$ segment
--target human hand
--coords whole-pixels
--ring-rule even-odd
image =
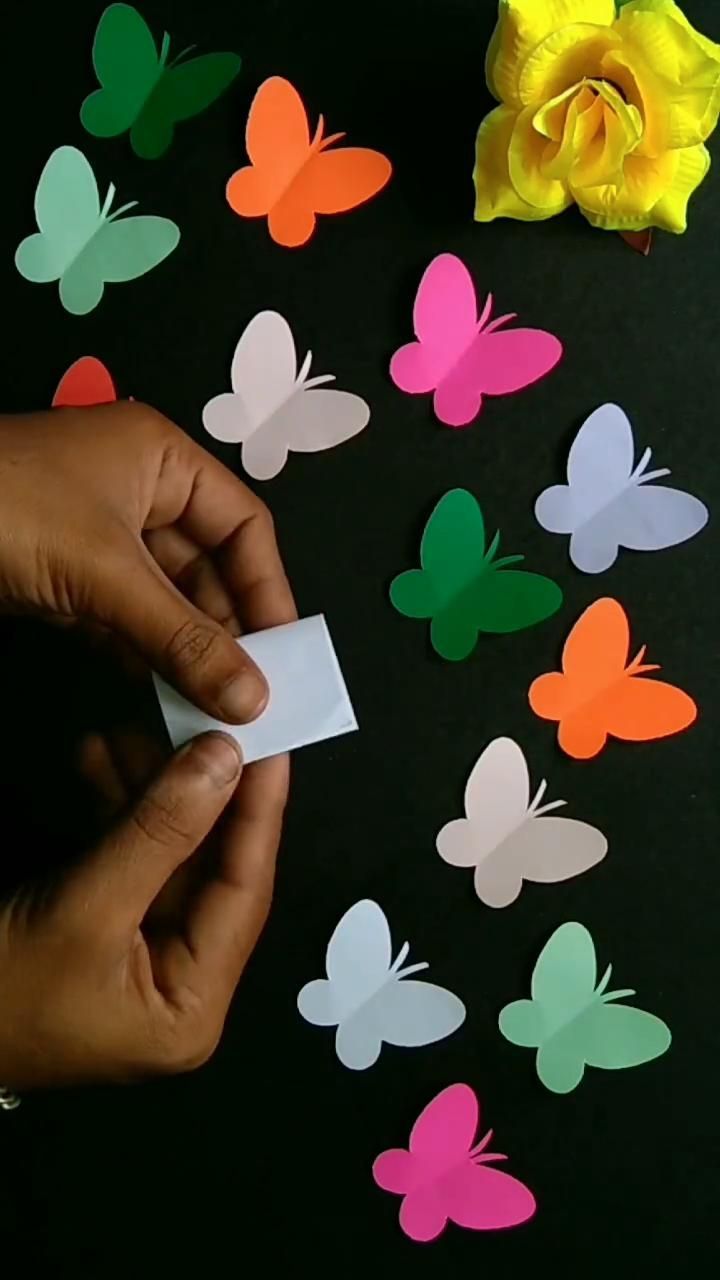
[[[0,418],[0,492],[3,496],[0,529],[0,608],[8,612],[31,611],[51,618],[96,623],[132,644],[153,668],[208,714],[226,721],[243,723],[261,712],[268,696],[264,678],[249,657],[234,643],[233,635],[294,620],[296,613],[266,507],[238,479],[162,415],[135,401]]]
[[[237,747],[222,734],[208,734],[187,745],[171,761],[127,816],[82,864],[65,875],[54,888],[27,888],[0,909],[0,1082],[16,1090],[92,1080],[126,1081],[152,1074],[182,1071],[202,1064],[216,1047],[235,986],[264,924],[269,907],[287,788],[287,758],[279,757],[251,765],[242,773]],[[202,859],[202,877],[182,883],[192,856],[219,818],[219,826]],[[163,903],[173,882],[183,891]]]

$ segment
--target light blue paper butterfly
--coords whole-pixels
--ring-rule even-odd
[[[155,216],[135,216],[118,221],[119,217],[138,202],[131,202],[110,213],[116,188],[111,184],[101,208],[96,178],[86,157],[75,147],[62,146],[52,153],[42,172],[35,196],[35,213],[39,231],[23,240],[16,251],[15,262],[20,275],[34,283],[59,282],[60,301],[68,312],[79,316],[91,312],[102,299],[105,284],[135,279],[160,264],[179,243],[180,231],[172,220]]]

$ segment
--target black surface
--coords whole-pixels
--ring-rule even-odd
[[[626,555],[601,579],[580,576],[568,563],[566,541],[543,534],[532,517],[536,493],[558,479],[574,431],[596,405],[615,399],[632,415],[639,449],[650,443],[679,484],[714,505],[720,501],[717,224],[720,194],[716,172],[693,201],[687,237],[661,236],[649,262],[571,213],[546,224],[474,226],[470,177],[476,124],[489,106],[481,69],[493,18],[493,0],[407,0],[143,3],[157,34],[167,27],[176,47],[236,48],[245,58],[241,80],[222,102],[178,132],[174,146],[158,163],[135,159],[125,139],[104,143],[83,133],[77,110],[93,83],[89,50],[101,3],[67,3],[15,8],[4,30],[4,203],[0,281],[6,325],[0,404],[13,411],[47,405],[60,375],[77,355],[93,352],[110,366],[122,392],[151,401],[202,440],[201,406],[228,385],[230,354],[243,327],[259,308],[276,307],[289,318],[300,347],[373,405],[371,427],[355,441],[322,457],[298,456],[261,492],[272,508],[302,614],[326,611],[361,723],[360,734],[298,753],[273,918],[238,993],[217,1058],[196,1076],[151,1085],[37,1096],[0,1122],[0,1265],[12,1276],[33,1269],[74,1277],[299,1274],[476,1275],[671,1275],[683,1262],[705,1275],[717,1264],[718,864],[718,607],[715,525],[685,547],[652,556]],[[434,422],[428,400],[403,397],[387,379],[388,357],[410,333],[412,299],[423,267],[442,249],[459,253],[500,306],[563,337],[567,359],[546,382],[520,396],[492,402],[470,431],[449,432]],[[459,811],[466,774],[484,744],[500,733],[519,739],[536,778],[609,835],[611,853],[599,870],[561,887],[528,887],[512,909],[492,913],[474,899],[470,877],[444,866],[433,849],[436,830]],[[415,562],[421,526],[441,493],[458,484],[474,490],[505,548],[561,582],[567,603],[553,620],[513,637],[482,640],[473,659],[454,667],[432,655],[423,626],[401,619],[386,601],[389,578]],[[243,161],[243,123],[255,88],[270,73],[288,75],[330,126],[389,153],[397,169],[389,189],[363,210],[324,222],[309,247],[293,253],[273,245],[263,224],[237,220],[222,199],[226,178]],[[569,918],[584,921],[617,979],[672,1026],[674,1046],[659,1062],[625,1073],[589,1072],[575,1094],[558,1099],[537,1083],[531,1054],[508,1045],[496,1030],[498,1009],[526,992],[531,966],[552,929]],[[299,986],[321,973],[326,943],[340,915],[362,895],[379,900],[394,931],[469,1008],[466,1026],[442,1044],[414,1052],[386,1049],[375,1069],[355,1075],[337,1064],[331,1034],[305,1025],[294,1007]],[[530,680],[555,665],[563,637],[582,609],[601,594],[617,595],[631,615],[634,640],[698,701],[703,714],[691,733],[648,746],[613,745],[593,763],[577,764],[558,754],[552,729],[527,709]],[[397,1229],[398,1201],[374,1188],[369,1169],[377,1152],[405,1141],[416,1114],[441,1087],[462,1079],[477,1088],[501,1149],[538,1195],[536,1221],[510,1234],[482,1237],[452,1229],[435,1246],[412,1246]],[[121,197],[179,222],[183,240],[168,262],[136,284],[111,286],[96,313],[77,319],[62,312],[55,288],[28,285],[11,265],[16,243],[33,229],[32,196],[44,160],[61,143],[78,144]],[[111,674],[94,686],[67,637],[22,632],[3,635],[4,787],[20,759],[25,778],[23,826],[2,856],[34,865],[55,856],[58,843],[27,834],[38,809],[64,832],[78,799],[66,781],[69,739],[99,699],[110,715],[116,691]],[[720,18],[713,0],[687,0],[688,16],[719,40]],[[217,448],[228,465],[239,465],[232,448]]]

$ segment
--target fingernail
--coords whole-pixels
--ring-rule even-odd
[[[267,700],[267,689],[258,673],[249,670],[245,670],[229,682],[221,692],[219,700],[220,709],[228,720],[234,722],[244,722],[254,719],[263,710]]]
[[[202,771],[207,774],[216,787],[223,789],[239,776],[242,760],[240,749],[233,739],[227,735],[217,732],[211,732],[194,739],[191,745],[193,760]]]

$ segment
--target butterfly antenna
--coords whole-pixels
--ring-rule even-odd
[[[643,662],[646,652],[647,646],[643,645],[633,660],[627,670],[627,674],[632,675],[640,674],[661,669],[659,664],[646,664]]]
[[[607,968],[600,983],[597,988],[595,994],[597,996],[603,996],[609,983],[612,972],[612,963]]]
[[[297,385],[304,384],[310,369],[312,361],[312,352],[308,351],[297,376],[296,383]]]
[[[483,331],[490,317],[494,303],[493,293],[489,293],[487,298],[481,315],[478,322],[477,328],[478,332]]]
[[[605,992],[602,997],[602,1001],[605,1003],[611,1002],[636,995],[636,991],[632,989],[623,989],[609,992]]]
[[[180,52],[173,60],[170,66],[174,66],[178,64],[186,55],[194,50],[197,46],[194,44],[187,47]]]
[[[517,313],[509,313],[497,318],[486,328],[485,333],[489,334],[494,332],[504,325],[516,319],[517,319]]]
[[[131,209],[137,206],[138,201],[131,201],[113,211],[107,218],[108,221],[113,221],[121,215]]]
[[[169,51],[170,41],[169,33],[164,32],[161,45],[160,56],[160,62],[163,67],[165,65]]]
[[[492,1140],[494,1131],[490,1128],[481,1141],[471,1150],[470,1155],[474,1157],[482,1153],[488,1146]]]
[[[491,563],[494,559],[500,544],[500,533],[498,529],[489,546],[484,558],[486,563]]]
[[[116,189],[114,184],[110,183],[103,206],[102,207],[100,216],[104,219],[108,216],[112,203],[116,193]]]
[[[644,484],[650,481],[668,476],[672,473],[669,468],[658,469],[652,472],[646,472],[646,468],[649,466],[652,456],[652,451],[649,447],[645,451],[637,467],[631,476],[631,480],[639,484]]]

